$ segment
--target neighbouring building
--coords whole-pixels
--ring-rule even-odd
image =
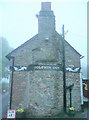
[[[65,58],[66,78],[66,86],[74,85],[72,88],[72,106],[75,107],[75,110],[79,111],[81,107],[81,95],[80,76],[80,72],[79,72],[81,68],[80,63],[80,59],[81,55],[59,34],[58,33],[55,28],[55,17],[53,12],[51,9],[51,3],[49,2],[42,2],[41,5],[41,10],[37,16],[38,20],[38,34],[37,34],[33,37],[17,48],[10,53],[6,56],[9,59],[10,63],[10,89],[12,86],[12,89],[11,94],[12,92],[11,107],[13,109],[18,109],[19,104],[22,104],[22,108],[26,108],[28,105],[29,111],[32,115],[37,116],[42,116],[55,115],[63,111],[63,94],[64,96],[63,89],[63,40],[64,40],[65,54]],[[70,106],[70,93],[68,88],[66,91],[66,98],[67,110]]]
[[[82,82],[83,86],[83,100],[84,102],[88,102],[89,98],[89,79],[85,78],[82,79],[83,83]]]

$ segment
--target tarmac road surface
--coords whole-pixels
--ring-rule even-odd
[[[3,93],[2,96],[2,118],[6,118],[6,116],[8,104],[9,93],[7,92],[5,93]]]

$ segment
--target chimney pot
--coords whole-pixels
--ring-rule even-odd
[[[51,9],[51,2],[42,2],[41,5],[41,10],[48,11],[52,10]]]

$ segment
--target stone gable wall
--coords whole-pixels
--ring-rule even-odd
[[[36,116],[43,115],[41,116],[54,115],[60,113],[63,109],[63,75],[62,71],[38,70],[40,71],[14,71],[13,84],[13,90],[12,103],[12,107],[13,109],[17,109],[20,103],[21,104],[22,102],[23,108],[26,108],[27,106],[31,107],[29,109],[31,113],[32,114]],[[16,52],[12,55],[15,57],[15,66],[27,66],[33,64],[43,65],[62,64],[62,50],[63,52],[62,43],[60,37],[56,36],[50,36],[48,40],[46,39],[42,40],[41,36],[40,35],[40,40],[38,36],[38,38],[32,41],[28,44],[22,48],[21,48]],[[74,83],[73,92],[72,90],[73,99],[72,97],[73,102],[73,106],[77,109],[75,110],[79,110],[80,104],[80,88],[79,73],[68,73],[70,72],[66,73],[66,82],[68,86],[70,83]],[[66,44],[65,43],[66,67],[71,67],[69,66],[73,65],[76,67],[80,67],[79,56]],[[67,107],[69,107],[69,94],[67,91]]]
[[[74,83],[74,85],[72,91],[72,104],[74,108],[75,106],[75,109],[79,111],[81,109],[80,104],[81,106],[81,99],[80,92],[81,94],[80,87],[80,73],[78,73],[66,72],[66,85],[69,86],[69,85]],[[65,62],[66,67],[71,67],[69,68],[76,67],[80,67],[80,59],[78,55],[72,50],[70,46],[66,45],[65,50],[65,56],[66,64]],[[70,100],[69,95],[69,90],[67,90],[67,108],[68,108],[70,104],[69,105],[69,101],[70,103],[69,98]]]

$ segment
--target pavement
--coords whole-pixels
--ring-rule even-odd
[[[89,120],[89,107],[84,108],[84,111],[82,112],[77,113],[74,118],[87,118],[87,120]]]
[[[89,100],[88,102],[84,102],[84,112],[81,113],[81,116],[83,116],[87,118],[89,120]]]
[[[2,94],[0,92],[0,118],[2,118]]]
[[[68,114],[64,114],[62,118],[87,118],[87,120],[89,120],[89,104],[88,102],[85,106],[84,104],[84,107],[82,111],[76,112],[77,113],[73,116],[69,116]]]
[[[67,114],[62,113],[57,116],[51,117],[52,118],[87,118],[87,120],[89,120],[89,102],[86,104],[85,105],[83,111],[77,112],[76,113],[74,116],[70,116]],[[6,93],[0,94],[0,103],[4,103],[2,104],[0,104],[0,111],[3,111],[1,112],[0,113],[1,113],[2,113],[2,118],[6,118],[6,115],[8,104],[9,93],[7,91]],[[0,119],[1,118],[1,114],[0,115]],[[50,118],[50,117],[49,116],[49,118]]]
[[[5,93],[3,93],[2,96],[2,118],[6,118],[7,111],[8,103],[9,93],[7,92]]]

